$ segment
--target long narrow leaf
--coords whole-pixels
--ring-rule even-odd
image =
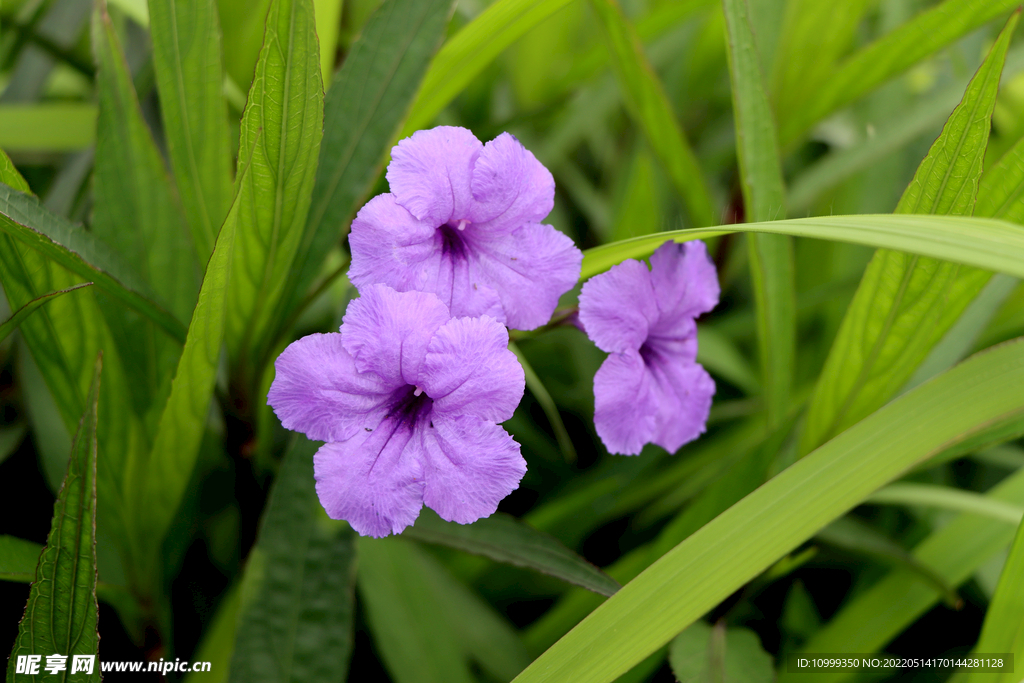
[[[319,504],[313,474],[313,456],[318,446],[300,436],[285,455],[261,526],[259,538],[247,562],[231,667],[231,680],[253,683],[280,683],[330,680],[347,670],[353,644],[352,624],[354,612],[355,562],[354,533],[348,525],[328,519]]]
[[[77,683],[100,680],[100,668],[95,659],[98,649],[96,585],[96,551],[95,544],[96,506],[97,434],[100,372],[102,367],[102,355],[96,358],[94,377],[88,400],[88,409],[83,415],[73,445],[67,474],[54,506],[54,515],[46,546],[39,559],[25,612],[8,664],[7,679],[14,682],[18,656],[59,654],[67,658],[60,680]],[[91,673],[72,672],[75,655],[93,656]],[[35,674],[18,676],[18,680],[44,681],[52,678],[40,664]]]
[[[545,653],[516,679],[519,683],[572,680],[577,683],[604,683],[623,673],[788,552],[913,465],[984,428],[989,421],[1024,412],[1019,386],[1024,380],[1024,342],[1006,344],[974,357],[886,406],[781,473],[681,543],[618,592]]]
[[[153,43],[153,60],[168,151],[181,199],[200,263],[207,263],[232,197],[231,160],[227,124],[227,110],[223,93],[223,70],[216,2],[212,0],[149,0],[150,32]]]
[[[511,517],[498,513],[469,525],[461,525],[441,520],[436,514],[424,510],[416,524],[403,534],[421,541],[443,545],[487,557],[493,560],[538,571],[606,596],[614,594],[619,588],[619,584],[556,540]]]
[[[627,109],[647,138],[651,148],[659,158],[688,212],[692,224],[696,226],[709,226],[717,223],[717,212],[705,178],[694,154],[676,118],[662,85],[648,62],[639,39],[615,0],[590,0],[602,28]]]
[[[0,324],[0,342],[4,339],[20,326],[23,321],[37,309],[52,299],[84,287],[91,285],[93,283],[84,283],[61,290],[48,293],[34,299],[20,308],[7,320]]]
[[[0,580],[8,581],[29,582],[33,580],[36,568],[43,546],[26,540],[3,534],[0,538]]]
[[[983,653],[1012,653],[1017,667],[1024,657],[1024,579],[1024,522],[1019,528],[1002,571],[997,587],[987,611],[981,635],[974,651]],[[1021,675],[1010,672],[997,675],[974,672],[968,678],[968,683],[978,683],[982,680],[998,683],[1013,683]]]

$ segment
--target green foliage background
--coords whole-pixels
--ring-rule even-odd
[[[1024,300],[1024,62],[1015,1],[990,0],[256,0],[8,0],[0,8],[0,335],[0,638],[12,645],[7,682],[53,679],[15,672],[17,654],[99,653],[101,661],[210,661],[209,673],[168,673],[171,681],[393,681],[397,683],[828,680],[1019,681],[1020,674],[938,669],[792,674],[786,658],[803,653],[890,653],[912,658],[1010,652],[1024,665]],[[567,319],[579,288],[566,295],[550,326],[511,337],[527,376],[527,395],[507,427],[522,445],[530,472],[496,516],[462,528],[427,512],[399,538],[367,539],[325,516],[312,487],[312,443],[285,431],[264,402],[278,352],[299,335],[335,329],[354,291],[346,279],[348,221],[367,198],[387,189],[382,174],[392,144],[415,130],[441,124],[467,126],[483,141],[511,131],[553,172],[558,189],[550,222],[585,250],[582,281],[628,258],[644,258],[665,240],[705,239],[720,271],[722,304],[699,321],[700,359],[718,383],[707,434],[672,455],[652,446],[634,458],[607,455],[593,430],[592,376],[604,357]]]

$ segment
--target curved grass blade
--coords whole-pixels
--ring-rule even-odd
[[[724,0],[723,5],[727,31],[727,48],[741,185],[746,219],[753,222],[769,221],[786,217],[785,193],[773,114],[767,96],[746,0]],[[762,368],[764,401],[770,428],[778,427],[787,412],[796,352],[796,309],[792,239],[782,235],[748,234],[747,241],[754,294],[759,353]]]
[[[429,126],[438,114],[480,73],[504,50],[528,31],[568,4],[572,0],[499,0],[490,6],[445,43],[431,63],[398,138],[405,138],[417,130]]]
[[[941,596],[935,588],[921,581],[915,573],[906,569],[896,569],[844,605],[834,617],[803,646],[802,652],[851,652],[868,653],[878,651],[938,602]],[[962,514],[917,545],[912,552],[916,560],[929,567],[949,585],[958,586],[971,577],[978,569],[1013,540],[1014,529],[1011,525],[974,514]],[[1024,504],[1024,469],[1010,476],[985,495],[992,500],[1019,505]],[[852,672],[834,672],[815,674],[788,674],[784,671],[780,676],[780,683],[808,680],[812,683],[832,683],[852,678]]]
[[[558,578],[604,596],[613,595],[620,587],[618,583],[553,538],[508,515],[497,513],[468,525],[446,522],[432,512],[424,510],[413,527],[402,534],[423,542],[443,545],[490,558],[495,561],[530,569]]]
[[[43,548],[40,544],[8,535],[1,535],[0,540],[0,580],[28,583],[32,581],[35,575],[35,570]]]
[[[0,324],[0,341],[3,340],[19,327],[22,322],[38,308],[52,299],[84,287],[92,285],[94,283],[88,282],[64,289],[50,292],[34,299],[23,306],[19,309],[7,320]]]
[[[147,285],[110,247],[87,231],[46,210],[33,198],[15,191],[0,182],[0,231],[39,252],[78,276],[94,282],[96,287],[153,322],[179,342],[185,342],[185,328],[179,320],[160,304],[156,302]]]
[[[1024,412],[1024,403],[1018,387],[1024,380],[1024,341],[1010,343],[977,355],[939,377],[893,401],[776,476],[668,552],[547,651],[516,679],[520,683],[572,680],[576,683],[604,683],[615,679],[752,578],[874,492],[910,468],[984,428],[991,421]]]
[[[135,529],[132,540],[141,570],[140,575],[150,581],[158,580],[159,551],[165,535],[180,504],[197,458],[207,422],[226,325],[225,318],[226,301],[232,272],[241,201],[239,196],[233,205],[221,229],[205,275],[167,401],[160,415],[152,448],[146,463],[141,485],[132,488]],[[251,167],[245,167],[240,178],[243,183]]]
[[[682,242],[738,232],[763,232],[846,242],[916,254],[1024,277],[1024,228],[1001,220],[971,217],[877,214],[878,215],[827,216],[779,221],[732,225],[722,228],[676,230],[590,248],[584,253],[581,280],[592,277],[629,258],[645,258],[668,239]]]
[[[688,212],[691,223],[696,226],[709,226],[717,223],[717,211],[706,180],[695,156],[676,118],[662,85],[648,62],[636,32],[614,0],[591,0],[590,4],[594,11],[602,28],[627,109],[648,140],[649,145],[662,164]]]
[[[994,596],[988,607],[981,635],[974,652],[1012,653],[1016,662],[1021,662],[1024,657],[1024,566],[1024,522],[1019,527],[1002,572]],[[1020,674],[1004,673],[996,675],[977,672],[968,676],[967,683],[978,683],[982,680],[993,683],[1014,683]]]
[[[213,249],[218,231],[229,208],[233,194],[226,105],[223,93],[224,71],[221,58],[220,32],[215,0],[149,0],[150,33],[153,44],[153,63],[169,157],[199,263],[206,264]]]
[[[855,101],[881,84],[940,49],[952,43],[996,17],[1005,16],[1018,6],[1018,0],[947,0],[921,13],[895,30],[856,52],[839,64],[817,88],[806,92],[805,96],[788,103],[787,109],[779,111],[781,145],[785,148],[813,124],[840,108]]]
[[[349,221],[379,175],[387,147],[406,113],[433,55],[441,41],[452,9],[452,0],[389,0],[382,4],[365,25],[335,77],[324,102],[324,132],[311,202],[302,242],[298,248],[283,301],[290,311],[305,294],[318,274],[328,251],[346,232]]]
[[[228,289],[225,337],[235,382],[241,382],[244,394],[254,390],[262,368],[256,367],[258,350],[274,332],[278,308],[304,232],[323,131],[323,90],[312,0],[272,0],[267,18],[265,36],[241,125],[238,191],[239,212],[232,278]],[[242,167],[247,165],[249,170],[243,177]]]
[[[74,655],[97,656],[99,639],[97,628],[95,525],[96,519],[97,417],[102,359],[102,354],[96,358],[94,377],[87,404],[74,440],[68,471],[54,506],[54,515],[46,546],[39,559],[26,608],[8,664],[7,680],[55,680],[41,667],[36,675],[15,675],[19,655],[62,655],[66,657],[66,669],[60,673],[59,680],[75,683],[100,680],[100,667],[94,660],[90,673],[72,673]]]
[[[336,680],[347,668],[353,645],[352,623],[354,614],[355,559],[354,535],[349,525],[326,518],[315,492],[312,458],[319,445],[300,436],[286,453],[267,506],[257,542],[248,559],[243,579],[230,679],[250,683],[276,683]]]
[[[817,384],[800,441],[800,453],[806,453],[885,403],[901,388],[992,276],[989,272],[882,249],[875,254],[848,309]],[[974,209],[1003,63],[1020,14],[1014,13],[966,90],[962,102],[953,112],[897,206],[896,213],[971,215]]]
[[[1016,526],[1024,516],[1024,507],[1008,504],[973,492],[951,487],[916,483],[897,483],[880,489],[865,500],[865,503],[876,504],[923,506],[978,514]]]
[[[574,446],[564,424],[557,406],[541,379],[533,369],[516,344],[510,343],[509,347],[516,355],[525,373],[527,387],[540,405],[554,433],[565,462],[572,464],[576,462],[577,456]]]

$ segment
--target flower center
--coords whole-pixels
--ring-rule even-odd
[[[449,255],[455,258],[465,258],[467,249],[464,237],[464,232],[470,221],[463,219],[458,221],[453,220],[439,227],[442,238],[442,254]]]
[[[419,420],[429,415],[434,401],[422,391],[424,390],[417,386],[407,385],[397,390],[393,396],[393,403],[387,417],[394,420],[401,426],[413,428]]]

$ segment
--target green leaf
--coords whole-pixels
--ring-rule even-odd
[[[27,432],[27,426],[22,421],[0,427],[0,464],[16,451],[21,444]]]
[[[844,605],[834,617],[804,645],[802,652],[857,652],[868,653],[878,651],[938,602],[941,596],[935,587],[920,580],[919,574],[907,569],[896,569]],[[912,553],[916,560],[929,567],[949,585],[958,586],[971,577],[981,566],[1013,540],[1014,528],[1009,524],[973,514],[961,514],[917,545]],[[1024,469],[1012,475],[986,494],[991,499],[1019,505],[1024,504]],[[851,673],[832,672],[818,674],[780,675],[780,682],[810,680],[814,683],[830,683],[852,677]]]
[[[87,404],[74,440],[68,471],[54,506],[54,515],[46,546],[38,561],[26,608],[9,661],[7,675],[9,681],[40,681],[53,679],[41,666],[37,675],[14,674],[18,655],[59,654],[67,657],[66,670],[60,673],[59,680],[72,682],[100,681],[100,665],[94,661],[92,673],[71,673],[73,655],[94,655],[98,653],[95,532],[96,516],[97,414],[102,355],[96,358],[94,377]]]
[[[31,582],[35,575],[35,571],[43,546],[33,542],[3,534],[0,538],[0,580],[23,582]]]
[[[933,507],[964,512],[969,512],[1005,522],[1014,526],[1018,525],[1024,515],[1024,507],[1017,506],[1000,501],[969,491],[951,487],[916,483],[897,483],[880,489],[865,500],[866,503]]]
[[[267,506],[257,542],[249,558],[243,580],[236,639],[231,664],[230,680],[257,683],[265,681],[274,683],[337,680],[347,668],[353,645],[352,623],[354,612],[355,560],[354,534],[347,524],[328,519],[316,496],[312,458],[319,445],[299,436],[285,455]]]
[[[951,44],[994,18],[1006,15],[1018,5],[1017,0],[947,0],[921,13],[899,27],[845,59],[827,75],[819,87],[807,91],[802,98],[791,101],[785,110],[780,110],[780,142],[785,148],[810,126],[840,108],[855,101],[881,84],[940,49]]]
[[[870,262],[841,326],[814,392],[800,444],[800,452],[807,452],[885,403],[909,380],[917,368],[988,281],[992,273],[888,250],[879,250]],[[973,211],[1004,58],[1020,13],[1015,12],[967,89],[962,102],[954,111],[899,202],[895,212],[969,216]]]
[[[0,147],[11,151],[66,152],[88,148],[95,140],[97,112],[97,107],[90,103],[10,104],[0,106]]]
[[[676,679],[681,683],[771,683],[775,680],[773,658],[763,649],[757,634],[747,629],[726,628],[721,622],[713,627],[703,622],[696,622],[673,639],[669,651],[669,660]]]
[[[240,196],[233,205],[219,233],[216,246],[209,262],[168,397],[160,415],[153,444],[141,476],[141,485],[132,486],[133,542],[143,580],[156,581],[160,547],[180,504],[195,464],[206,427],[226,325],[224,316],[241,212]],[[250,168],[243,168],[240,178],[244,183]]]
[[[605,596],[614,594],[619,588],[619,584],[555,539],[508,515],[497,513],[468,525],[446,522],[432,512],[424,510],[413,527],[402,534],[423,542],[443,545],[486,557],[496,561],[530,569],[555,577]]]
[[[474,679],[464,658],[461,640],[455,628],[446,616],[447,609],[433,589],[429,577],[418,569],[421,559],[418,549],[399,538],[375,539],[360,536],[358,540],[359,569],[358,586],[369,626],[381,658],[395,683],[472,683]]]
[[[207,263],[233,195],[226,106],[223,92],[224,72],[221,59],[220,33],[215,0],[149,0],[150,33],[153,44],[153,62],[169,156],[199,263]]]
[[[683,242],[695,239],[705,239],[735,232],[762,232],[852,243],[910,253],[1024,277],[1024,229],[1017,225],[993,219],[952,216],[935,216],[881,214],[877,215],[828,216],[770,222],[732,225],[722,228],[676,230],[595,247],[584,251],[581,280],[586,280],[629,258],[645,258],[667,240]]]
[[[438,114],[479,74],[502,52],[524,34],[567,5],[572,0],[497,0],[444,44],[430,65],[399,137],[404,138],[430,125]]]
[[[83,283],[61,290],[50,292],[34,299],[21,307],[7,320],[0,324],[0,342],[4,339],[20,326],[23,321],[37,309],[52,299],[75,290],[92,285],[91,281],[88,283]]]
[[[303,238],[295,258],[295,268],[290,271],[284,303],[290,308],[305,294],[318,274],[327,252],[346,233],[349,221],[379,175],[387,147],[407,111],[428,64],[443,37],[452,6],[452,0],[387,0],[369,19],[331,84],[324,106],[324,134],[310,208]]]
[[[979,189],[977,206],[975,211],[976,215],[998,218],[1019,224],[1024,224],[1024,138],[1022,138],[993,165],[982,177]]]
[[[273,0],[267,18],[265,36],[241,126],[239,164],[237,245],[227,301],[226,342],[236,378],[244,384],[243,392],[254,391],[260,371],[251,353],[267,340],[277,319],[276,311],[303,235],[314,180],[323,127],[323,92],[312,0]],[[248,163],[249,171],[243,176],[242,167]]]
[[[20,192],[27,194],[32,194],[26,181],[17,170],[7,154],[0,148],[0,182],[8,185],[12,188]]]
[[[746,0],[724,0],[729,64],[740,176],[746,219],[754,223],[785,218],[785,193],[773,117],[764,86],[754,33],[750,22]],[[764,400],[770,426],[777,426],[787,413],[796,353],[796,311],[792,239],[785,236],[757,234],[747,234],[747,241],[754,293],[759,352],[762,367]]]
[[[320,45],[321,71],[322,78],[325,83],[329,82],[334,71],[338,42],[338,36],[342,18],[343,0],[314,0],[317,33]]]
[[[729,338],[711,325],[698,325],[698,352],[697,359],[709,372],[722,378],[751,394],[760,393],[759,382],[753,369],[746,358]]]
[[[572,680],[576,683],[602,683],[615,679],[752,578],[907,469],[984,428],[991,420],[1024,413],[1019,387],[1024,378],[1024,342],[1014,342],[977,355],[948,372],[893,401],[782,472],[679,544],[608,600],[515,679],[520,683]]]
[[[524,370],[526,386],[535,399],[540,405],[553,431],[565,461],[570,464],[576,462],[577,455],[558,408],[540,377],[534,370],[516,344],[512,342],[509,347],[515,354]]]
[[[981,653],[1012,653],[1015,661],[1019,663],[1024,657],[1024,581],[1020,581],[1024,573],[1024,522],[1019,527],[1008,557],[1004,565],[996,591],[988,607],[981,635],[974,651]],[[1014,683],[1019,674],[1003,673],[998,675],[973,673],[968,679],[968,683],[978,683],[983,680],[993,683]]]
[[[237,628],[237,618],[241,596],[240,586],[236,582],[222,596],[218,607],[211,623],[207,626],[194,656],[195,661],[211,662],[210,672],[190,672],[183,679],[184,683],[225,683],[228,679],[231,661],[233,654]]]
[[[661,162],[687,210],[692,224],[696,226],[709,226],[717,223],[717,210],[698,162],[672,109],[663,87],[647,60],[636,32],[614,0],[590,0],[602,28],[627,109],[648,140],[649,145]]]
[[[185,334],[184,325],[154,298],[148,285],[106,244],[91,233],[46,210],[33,198],[0,184],[0,231],[81,277],[94,283],[95,287],[157,324],[174,339],[184,342]]]

